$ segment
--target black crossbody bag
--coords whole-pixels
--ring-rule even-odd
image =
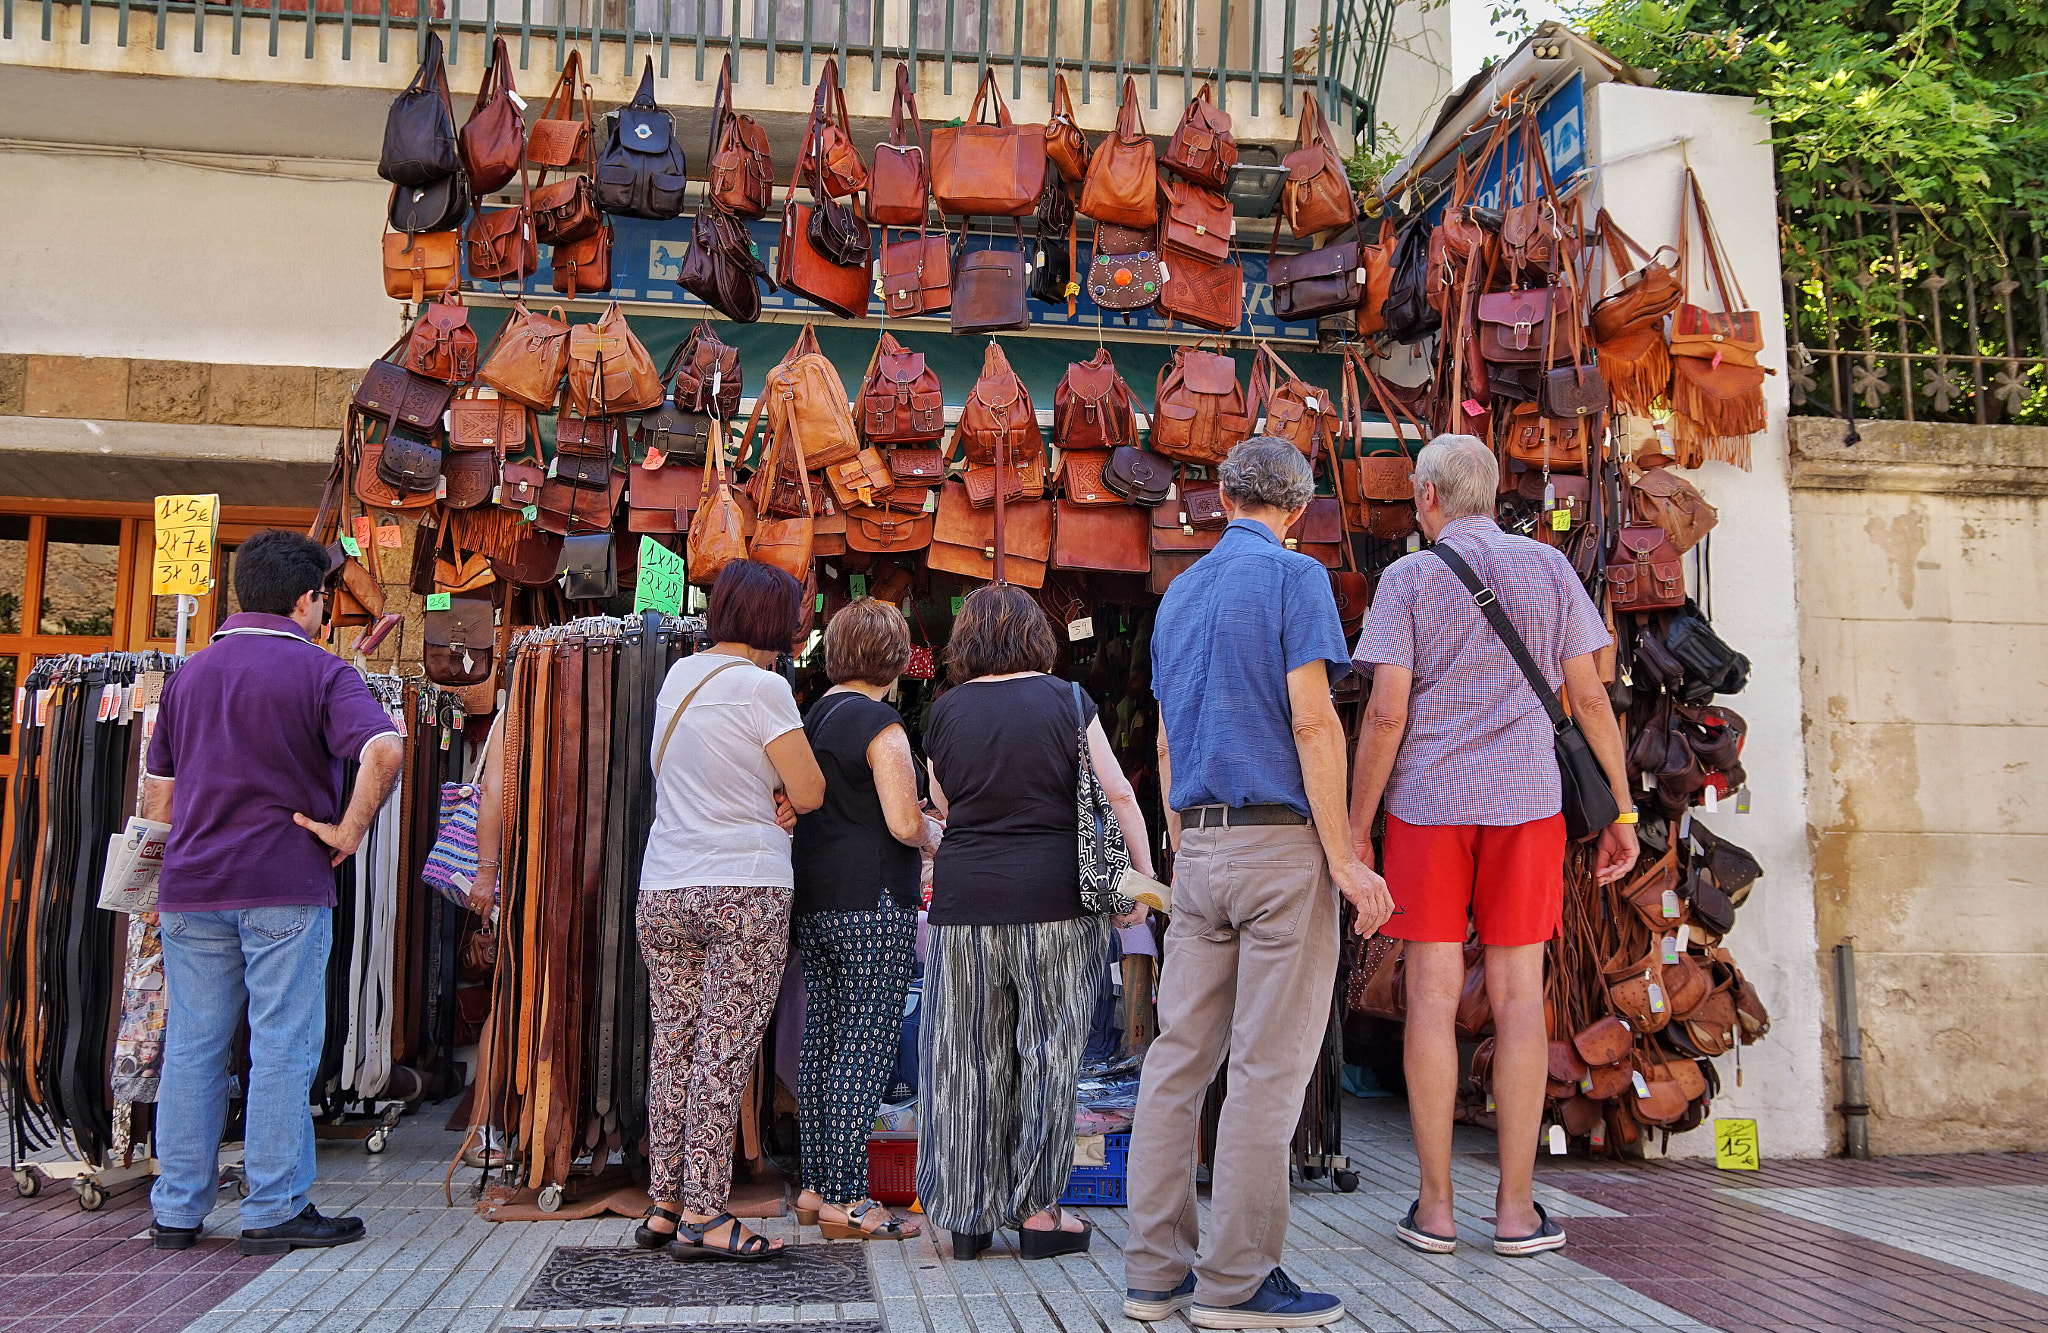
[[[1533,661],[1524,642],[1495,595],[1457,553],[1442,543],[1430,548],[1461,581],[1514,660],[1544,708],[1553,729],[1554,749],[1561,780],[1562,809],[1568,838],[1577,841],[1604,830],[1620,814],[1605,773],[1575,721],[1569,717]]]

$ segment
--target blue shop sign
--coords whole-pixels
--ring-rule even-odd
[[[1586,167],[1584,128],[1584,85],[1582,73],[1575,72],[1535,109],[1536,128],[1558,193],[1566,193]],[[1524,158],[1522,137],[1511,134],[1504,146],[1481,165],[1469,202],[1478,206],[1500,209],[1521,202],[1521,175]],[[1449,200],[1448,189],[1425,212],[1434,226]],[[1472,141],[1475,155],[1486,139],[1475,135]],[[1503,182],[1508,186],[1503,198]]]

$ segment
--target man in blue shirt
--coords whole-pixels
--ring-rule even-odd
[[[1126,1316],[1150,1322],[1189,1306],[1196,1327],[1225,1329],[1321,1326],[1343,1317],[1339,1297],[1303,1291],[1278,1267],[1289,1212],[1288,1148],[1325,1029],[1339,951],[1337,890],[1355,906],[1360,932],[1375,932],[1394,909],[1383,880],[1357,857],[1347,828],[1344,738],[1330,687],[1352,668],[1325,569],[1281,541],[1314,495],[1311,469],[1291,443],[1257,436],[1235,447],[1220,467],[1222,499],[1231,523],[1216,548],[1176,580],[1161,603],[1152,640],[1153,690],[1160,703],[1159,755],[1174,848],[1173,905],[1159,992],[1160,1032],[1145,1060],[1130,1152]],[[1193,1154],[1199,1110],[1227,1047],[1230,1089],[1218,1128],[1208,1246],[1201,1248]]]

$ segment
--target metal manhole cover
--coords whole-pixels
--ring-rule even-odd
[[[683,1307],[865,1303],[874,1300],[862,1247],[855,1245],[791,1245],[779,1260],[753,1264],[722,1262],[679,1263],[664,1253],[617,1247],[556,1247],[520,1302],[518,1309],[587,1309],[607,1307]],[[823,1327],[806,1323],[805,1331]]]

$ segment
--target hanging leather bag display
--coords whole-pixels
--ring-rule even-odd
[[[898,62],[888,137],[878,145],[869,179],[867,219],[881,226],[921,227],[927,217],[930,194],[929,165],[923,145],[923,133],[907,65]]]
[[[1592,307],[1589,325],[1602,374],[1616,404],[1624,411],[1647,416],[1656,402],[1668,395],[1672,371],[1663,318],[1684,298],[1684,288],[1677,269],[1680,261],[1677,249],[1665,245],[1653,253],[1642,248],[1623,232],[1603,208],[1596,216],[1597,243],[1602,255],[1591,267],[1596,281],[1603,282],[1610,262],[1620,277]],[[1668,252],[1671,263],[1662,262]]]
[[[1090,152],[1085,136],[1077,124],[1074,106],[1063,74],[1055,73],[1051,112],[1044,131],[1046,157],[1054,166],[1060,179],[1068,183],[1081,181],[1087,174]]]
[[[406,88],[394,100],[388,112],[377,174],[397,186],[423,186],[456,175],[462,169],[439,32],[429,31],[422,61]]]
[[[861,439],[871,445],[904,445],[937,441],[944,434],[944,402],[940,381],[922,353],[906,351],[891,334],[882,334],[860,389],[858,404]]]
[[[1609,608],[1616,614],[1672,609],[1684,606],[1686,598],[1682,557],[1661,527],[1629,525],[1617,530],[1606,568]]]
[[[389,297],[417,304],[429,295],[440,295],[457,289],[460,281],[461,236],[457,231],[418,233],[385,232],[382,244],[385,291]]]
[[[853,204],[840,203],[826,191],[817,150],[819,138],[830,122],[837,85],[836,62],[828,57],[824,63],[798,164],[793,172],[785,203],[777,255],[777,282],[818,305],[848,318],[863,318],[867,315],[872,282],[872,252],[870,235],[857,198]],[[797,203],[796,191],[800,182],[809,186],[811,203]]]
[[[1628,491],[1632,521],[1641,524],[1654,524],[1663,529],[1680,555],[1691,550],[1718,523],[1718,512],[1687,479],[1668,467],[1658,466],[1643,469]]]
[[[610,129],[605,147],[596,157],[594,171],[598,206],[607,213],[659,221],[678,217],[683,213],[689,177],[685,152],[676,135],[673,116],[655,103],[653,58],[648,56],[633,100],[609,118]]]
[[[846,528],[845,541],[849,551],[873,554],[900,554],[923,550],[931,546],[935,527],[936,512],[905,514],[887,508],[849,507],[845,510]]]
[[[1583,473],[1587,467],[1589,438],[1592,432],[1588,424],[1575,420],[1559,420],[1544,415],[1536,403],[1515,403],[1502,427],[1505,437],[1505,452],[1509,458],[1525,465],[1533,471]]]
[[[1211,84],[1205,81],[1187,107],[1158,165],[1197,185],[1220,191],[1227,188],[1238,157],[1229,116],[1215,103]]]
[[[544,167],[567,168],[585,156],[591,128],[588,106],[589,89],[583,84],[581,51],[572,45],[555,86],[529,133],[526,156]],[[584,113],[579,117],[575,112],[579,89],[585,101]]]
[[[715,203],[708,203],[695,215],[691,244],[686,248],[676,283],[734,322],[750,323],[759,319],[762,307],[759,281],[766,281],[771,291],[778,289],[776,281],[769,276],[744,223]]]
[[[415,233],[453,230],[459,227],[470,212],[472,197],[466,177],[459,173],[429,183],[413,186],[394,186],[388,204],[387,215],[391,226],[398,231]]]
[[[1078,205],[1079,212],[1099,222],[1149,230],[1158,224],[1158,184],[1155,147],[1144,131],[1134,76],[1126,76],[1119,104],[1115,131],[1098,145],[1092,157]]]
[[[472,190],[480,197],[502,188],[518,173],[526,158],[525,129],[521,105],[517,100],[510,58],[505,38],[501,36],[494,39],[491,56],[470,115],[458,134],[459,157]]]
[[[1688,301],[1677,305],[1671,322],[1670,349],[1673,370],[1671,430],[1679,441],[1699,447],[1704,456],[1747,469],[1750,462],[1750,436],[1765,429],[1767,419],[1762,387],[1767,370],[1756,362],[1764,343],[1760,316],[1747,306],[1741,288],[1725,265],[1698,177],[1688,168],[1681,204],[1681,281],[1691,293],[1690,234],[1696,219],[1708,272],[1723,310],[1715,313]]]
[[[1168,256],[1188,259],[1205,264],[1219,264],[1228,261],[1235,228],[1233,208],[1227,196],[1209,188],[1169,178],[1161,178],[1166,201],[1163,223],[1163,250]]]
[[[569,327],[559,306],[546,315],[535,315],[517,299],[478,375],[482,382],[505,396],[540,411],[553,411],[566,370]]]
[[[523,161],[517,167],[520,180],[519,203],[510,207],[477,211],[471,218],[465,232],[464,257],[470,277],[475,280],[512,280],[519,283],[539,268],[538,243],[532,220],[529,183]]]
[[[962,408],[954,438],[955,449],[970,467],[994,465],[1001,456],[1014,465],[1033,459],[1043,461],[1047,450],[1028,391],[1009,363],[999,342],[991,339],[985,351],[982,371]]]
[[[879,268],[885,315],[899,319],[947,310],[952,302],[951,243],[947,233],[929,234],[921,227],[916,233],[900,233],[898,239],[891,241],[885,226]]]
[[[1282,256],[1277,253],[1278,228],[1269,245],[1268,272],[1273,289],[1274,316],[1290,322],[1312,320],[1358,308],[1363,300],[1361,247],[1356,238],[1310,251]]]
[[[746,515],[733,494],[725,468],[723,435],[709,452],[703,471],[703,498],[690,525],[686,548],[687,577],[691,583],[708,589],[730,561],[747,558]]]
[[[416,374],[453,385],[466,383],[475,376],[477,365],[477,337],[468,322],[468,309],[460,301],[459,293],[450,293],[448,300],[427,302],[407,335],[403,353],[405,367]]]
[[[1107,348],[1099,348],[1087,362],[1070,363],[1054,393],[1053,416],[1054,443],[1062,450],[1112,450],[1137,444],[1136,414],[1130,389],[1116,369]]]
[[[1351,223],[1356,215],[1356,202],[1349,185],[1344,163],[1314,91],[1303,90],[1295,148],[1282,159],[1289,175],[1282,188],[1281,210],[1292,234],[1301,239]]]
[[[739,218],[764,217],[771,203],[774,175],[767,133],[754,119],[732,110],[732,70],[730,53],[723,58],[714,96],[711,133],[708,154],[709,198],[727,213]]]
[[[1154,452],[1174,461],[1204,465],[1219,463],[1232,447],[1251,435],[1252,421],[1242,386],[1238,383],[1234,359],[1224,353],[1180,346],[1160,372],[1151,420],[1151,446]]]
[[[620,307],[614,301],[595,323],[572,327],[568,344],[567,380],[569,397],[578,412],[590,417],[631,415],[658,407],[666,397],[666,391],[647,351],[632,331]]]
[[[1032,325],[1027,305],[1027,260],[1023,248],[1021,221],[1017,226],[1018,250],[979,249],[962,251],[954,274],[949,326],[955,335],[978,334],[1027,329]]]
[[[1156,304],[1158,314],[1214,333],[1234,333],[1244,319],[1244,283],[1242,267],[1235,264],[1212,264],[1184,257],[1166,267],[1166,278],[1160,287]]]
[[[593,233],[579,241],[555,245],[551,257],[550,284],[554,291],[570,297],[608,292],[611,288],[612,248],[613,233],[609,221],[604,221]]]
[[[934,127],[931,138],[931,177],[933,194],[942,212],[967,216],[1024,216],[1032,211],[1043,185],[1046,165],[1044,126],[1013,124],[997,86],[996,70],[992,67],[986,72],[965,125]],[[993,123],[983,121],[985,106],[993,112]]]

